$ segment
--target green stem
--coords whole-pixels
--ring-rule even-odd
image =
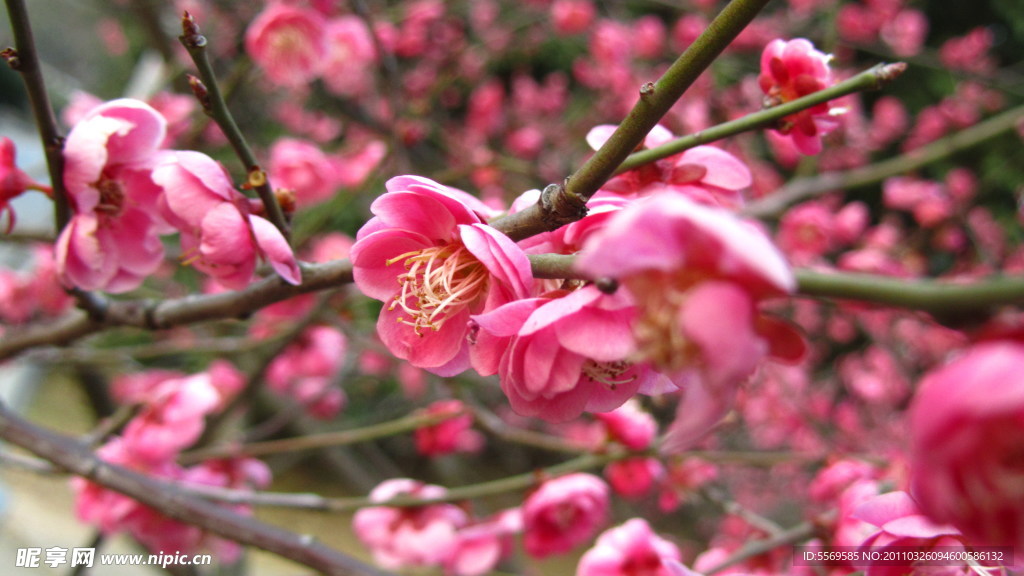
[[[290,453],[299,451],[346,445],[402,434],[427,426],[434,425],[459,415],[459,413],[436,414],[414,413],[401,418],[355,429],[337,431],[292,438],[236,445],[215,446],[191,451],[182,455],[179,460],[184,464],[189,464],[212,458],[243,456],[263,456],[285,452]]]
[[[269,220],[279,229],[286,238],[290,237],[289,227],[282,210],[274,195],[266,174],[261,168],[256,157],[234,119],[220,90],[214,70],[209,60],[206,48],[208,43],[206,37],[198,33],[198,27],[187,11],[182,21],[184,34],[178,38],[188,52],[196,67],[203,85],[196,89],[203,91],[200,101],[205,111],[220,127],[247,171],[247,182],[257,193],[262,201]]]
[[[70,209],[63,179],[63,137],[58,128],[56,118],[46,88],[39,61],[33,34],[25,5],[22,0],[6,0],[7,11],[10,19],[16,47],[15,52],[4,51],[4,56],[10,66],[21,74],[23,79],[44,150],[53,193],[55,226],[58,232],[64,228],[70,218]]]
[[[900,75],[907,67],[902,63],[877,65],[833,86],[786,103],[771,107],[672,141],[657,147],[633,153],[623,162],[615,173],[618,174],[658,160],[666,158],[692,148],[742,133],[770,126],[786,117],[815,106],[853,93],[871,90],[877,90]]]
[[[928,312],[938,317],[954,319],[973,314],[983,314],[1001,306],[1024,304],[1024,276],[997,277],[975,280],[968,283],[956,283],[939,279],[898,279],[869,274],[838,272],[817,272],[799,268],[795,272],[798,282],[797,294],[805,296],[853,300]],[[574,255],[542,254],[529,256],[534,275],[539,278],[557,278],[588,279],[573,269]]]
[[[881,277],[876,275],[851,273],[827,273],[797,270],[798,294],[807,296],[853,300],[924,311],[941,318],[962,318],[976,314],[984,314],[998,307],[1024,304],[1024,276],[997,277],[965,283],[955,283],[934,279],[911,280]]]
[[[969,128],[960,131],[899,156],[859,168],[843,172],[827,172],[814,177],[798,179],[790,182],[772,194],[747,205],[742,211],[746,215],[763,218],[779,215],[790,205],[801,200],[830,192],[871,185],[890,177],[910,172],[984,142],[1006,131],[1013,130],[1024,116],[1024,104],[1003,112]]]
[[[491,225],[517,241],[580,219],[586,214],[585,203],[615,172],[652,129],[712,62],[753,19],[770,0],[732,0],[704,31],[656,82],[646,84],[640,88],[640,99],[607,141],[587,162],[565,181],[564,187],[557,185],[536,204],[520,212],[497,219]]]

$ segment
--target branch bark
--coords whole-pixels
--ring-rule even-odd
[[[177,485],[157,479],[102,461],[86,446],[69,438],[39,427],[21,418],[0,404],[0,438],[21,447],[67,471],[83,477],[104,487],[126,495],[157,510],[168,517],[194,525],[219,536],[280,555],[330,576],[385,576],[385,573],[315,541],[312,537],[283,530],[255,519],[243,516],[190,494]]]

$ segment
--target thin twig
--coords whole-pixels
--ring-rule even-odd
[[[434,414],[414,413],[404,417],[359,428],[308,435],[299,437],[242,444],[233,444],[214,446],[190,451],[181,455],[179,461],[185,464],[195,463],[206,459],[242,456],[263,456],[282,453],[287,453],[353,444],[409,432],[419,428],[436,424],[458,415],[458,413]]]
[[[741,212],[746,215],[761,218],[778,216],[789,206],[801,200],[830,192],[845,190],[871,185],[890,177],[910,172],[984,142],[1000,134],[1014,129],[1024,117],[1024,104],[1003,112],[980,123],[901,155],[866,166],[842,172],[827,172],[811,177],[793,180],[772,194],[748,204]]]
[[[692,148],[742,133],[770,126],[788,116],[823,103],[854,93],[879,89],[899,76],[905,71],[906,65],[902,63],[877,65],[833,86],[794,100],[756,112],[693,134],[681,137],[657,147],[633,153],[622,164],[616,172],[618,174],[679,153]]]
[[[205,36],[201,35],[198,27],[191,15],[186,12],[182,19],[183,33],[179,38],[195,64],[200,75],[201,84],[193,83],[193,88],[205,112],[215,120],[229,141],[247,171],[247,185],[256,191],[263,203],[269,220],[279,229],[286,238],[290,237],[289,227],[282,210],[274,195],[265,171],[260,166],[256,157],[234,119],[221,93],[214,70],[209,60],[206,48],[208,42]]]

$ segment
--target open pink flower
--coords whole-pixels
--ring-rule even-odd
[[[568,552],[591,538],[608,519],[609,493],[608,486],[597,476],[584,473],[575,473],[547,481],[527,498],[523,505],[524,533],[524,548],[529,555],[539,558]]]
[[[484,314],[473,316],[474,324],[479,327],[472,350],[473,367],[483,375],[498,373],[502,387],[514,411],[522,415],[539,417],[553,421],[564,421],[577,417],[584,411],[605,412],[617,408],[642,388],[655,388],[663,377],[642,363],[635,363],[630,360],[636,350],[632,327],[635,311],[631,301],[622,293],[607,296],[591,285],[576,291],[514,301]]]
[[[761,58],[761,71],[758,81],[769,104],[785,103],[821,90],[831,85],[833,81],[829,64],[831,57],[815,49],[811,42],[802,38],[791,40],[775,39],[766,46]],[[830,103],[823,103],[785,118],[778,132],[790,136],[799,151],[807,156],[819,153],[822,148],[821,138],[839,126],[835,116],[841,111],[831,107]]]
[[[70,131],[64,147],[64,181],[73,215],[57,240],[56,253],[59,274],[64,284],[88,290],[127,291],[135,288],[161,264],[164,252],[158,235],[169,230],[158,212],[157,204],[160,193],[150,174],[166,132],[166,120],[151,107],[138,100],[122,99],[109,102],[93,109]]]
[[[281,2],[271,2],[250,24],[245,35],[245,48],[247,53],[266,74],[267,80],[280,86],[293,87],[301,86],[319,76],[326,62],[327,48],[326,22],[317,11]]]
[[[1024,344],[1008,341],[993,341],[975,345],[951,363],[926,375],[910,408],[912,492],[924,512],[937,521],[951,523],[977,544],[1014,546],[1019,550],[1024,549],[1024,461],[1021,457],[1021,436],[1024,431]]]
[[[153,171],[153,180],[164,190],[163,205],[165,216],[181,233],[181,244],[185,261],[218,280],[225,287],[235,289],[243,288],[252,280],[258,259],[265,259],[284,280],[292,284],[301,283],[301,275],[293,253],[287,241],[278,229],[265,219],[250,213],[248,200],[236,190],[223,167],[213,159],[199,152],[180,151],[165,154]]]
[[[576,263],[577,268],[593,278],[618,278],[634,297],[640,311],[634,328],[637,350],[633,360],[647,362],[676,381],[688,381],[689,388],[679,409],[691,415],[677,421],[671,434],[681,443],[726,413],[736,387],[752,373],[760,359],[771,353],[779,357],[798,358],[803,352],[802,342],[788,327],[757,312],[759,301],[791,292],[796,283],[784,258],[759,229],[726,211],[697,204],[678,192],[664,191],[643,199],[613,215],[605,228],[590,236]]]
[[[408,567],[426,567],[439,566],[450,560],[459,543],[457,530],[467,524],[468,518],[462,509],[452,504],[441,503],[421,506],[399,507],[376,506],[360,509],[353,518],[353,526],[359,539],[369,547],[376,562],[383,567],[392,570]],[[445,488],[408,479],[391,479],[382,483],[372,490],[369,497],[372,502],[383,502],[400,495],[429,499],[444,496]]]
[[[621,525],[608,530],[599,536],[593,548],[589,549],[580,559],[576,572],[577,576],[632,576],[642,574],[646,576],[671,576],[675,574],[666,565],[667,561],[679,562],[682,557],[677,546],[656,534],[644,519],[634,518]]]
[[[668,188],[677,190],[699,203],[736,209],[744,204],[742,193],[752,185],[752,176],[748,167],[740,160],[731,154],[717,147],[704,145],[695,147],[680,153],[626,172],[611,179],[603,186],[602,190],[623,194],[643,195]],[[615,125],[598,125],[587,134],[587,143],[596,150],[608,139],[615,130]],[[675,137],[666,129],[658,124],[643,141],[646,148],[653,148],[667,143]]]
[[[529,262],[521,249],[507,237],[484,224],[483,217],[494,213],[479,200],[465,193],[417,176],[402,176],[387,181],[388,192],[378,198],[370,208],[375,215],[359,232],[352,253],[355,282],[366,295],[385,302],[377,326],[381,339],[392,353],[416,366],[443,375],[457,374],[469,367],[469,350],[466,338],[470,316],[528,295],[532,280]]]
[[[16,153],[13,141],[6,137],[0,137],[0,219],[6,211],[8,215],[8,224],[5,231],[9,233],[16,223],[15,214],[9,203],[15,197],[27,190],[38,190],[50,193],[50,188],[36,182],[15,165]]]
[[[939,525],[921,513],[913,499],[906,492],[898,491],[875,496],[859,505],[852,516],[879,528],[860,545],[864,549],[869,549],[883,553],[888,549],[909,549],[923,551],[938,547],[944,551],[948,550],[955,551],[964,549],[963,536],[951,525]],[[866,569],[867,576],[898,576],[909,573],[910,566],[894,566],[890,563],[881,562],[869,564]],[[961,574],[963,566],[948,565],[941,568],[936,567],[936,573],[945,574]]]

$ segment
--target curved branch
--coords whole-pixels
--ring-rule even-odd
[[[0,341],[0,360],[6,359],[32,347],[47,345],[65,345],[109,327],[135,327],[145,329],[162,329],[214,320],[244,317],[270,304],[305,293],[340,286],[352,282],[352,267],[350,261],[346,259],[319,264],[302,264],[303,284],[298,286],[290,285],[276,276],[267,277],[242,290],[208,295],[192,295],[181,298],[161,301],[145,300],[112,300],[106,303],[102,317],[91,317],[82,311],[76,311],[52,324],[31,327],[24,330],[9,330]]]
[[[385,573],[315,541],[312,537],[283,530],[255,519],[243,516],[223,507],[211,506],[209,502],[191,495],[179,485],[154,478],[102,461],[84,445],[69,438],[39,427],[19,417],[0,404],[0,438],[26,449],[57,466],[107,488],[126,495],[157,510],[168,517],[194,525],[219,536],[280,555],[332,576],[385,576]]]

